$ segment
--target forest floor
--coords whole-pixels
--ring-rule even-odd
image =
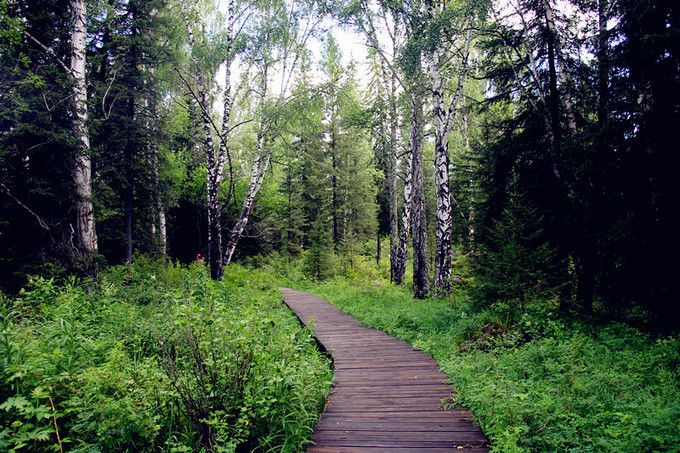
[[[97,281],[34,278],[18,296],[0,295],[0,450],[42,451],[64,449],[68,451],[193,451],[215,444],[227,451],[299,452],[311,439],[331,385],[332,372],[329,360],[319,351],[311,335],[283,303],[278,288],[284,286],[312,292],[369,326],[401,339],[434,357],[456,391],[455,404],[470,408],[495,451],[608,451],[613,452],[680,451],[680,340],[675,336],[654,337],[624,323],[593,323],[560,320],[545,301],[528,305],[518,314],[502,304],[480,309],[463,286],[447,297],[414,301],[408,288],[389,284],[387,264],[376,266],[363,259],[342,261],[335,277],[319,282],[304,278],[303,262],[270,257],[252,262],[252,266],[230,265],[222,281],[212,282],[204,265],[167,265],[142,259],[132,264],[107,268]]]
[[[596,324],[562,320],[546,308],[546,303],[529,304],[521,314],[512,313],[503,305],[486,309],[477,308],[466,289],[459,287],[449,297],[414,300],[408,288],[398,287],[389,283],[387,263],[379,267],[358,259],[340,276],[321,282],[305,279],[293,263],[273,263],[271,272],[283,274],[282,285],[308,291],[332,303],[364,324],[391,334],[430,354],[440,365],[456,391],[456,403],[471,409],[491,443],[492,451],[505,452],[534,451],[609,452],[680,451],[680,340],[675,336],[654,337],[624,323],[613,322]]]

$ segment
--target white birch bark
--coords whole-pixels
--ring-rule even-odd
[[[218,279],[222,277],[223,269],[221,257],[222,251],[221,224],[221,212],[219,198],[219,183],[218,166],[212,134],[212,120],[210,116],[210,107],[203,75],[196,61],[192,61],[195,68],[197,99],[201,113],[204,136],[204,146],[206,158],[206,173],[208,224],[208,256],[212,279]],[[189,44],[192,49],[196,46],[191,20],[185,10],[185,23]]]
[[[250,213],[256,196],[260,189],[270,162],[271,154],[271,149],[267,149],[266,136],[266,131],[262,122],[257,139],[257,153],[252,167],[248,191],[244,200],[239,218],[233,227],[231,231],[229,239],[225,247],[223,261],[225,266],[231,262],[237,244],[248,222]]]
[[[409,148],[407,158],[407,164],[404,175],[403,205],[402,209],[401,224],[399,232],[399,239],[397,253],[397,257],[394,274],[394,283],[398,284],[402,284],[406,269],[406,263],[408,252],[408,241],[411,219],[413,185],[413,159],[414,155],[413,138],[413,132],[411,132],[409,139]]]
[[[92,198],[92,170],[91,166],[89,133],[87,122],[88,118],[87,100],[86,65],[86,9],[85,0],[70,0],[73,17],[71,32],[71,59],[69,69],[72,80],[72,88],[71,104],[73,112],[72,125],[74,134],[78,141],[78,147],[75,157],[72,172],[72,179],[76,194],[75,206],[76,210],[76,230],[78,247],[85,253],[94,253],[98,249]]]
[[[435,152],[434,171],[436,194],[435,251],[435,271],[434,284],[435,288],[448,290],[451,274],[451,256],[452,216],[451,197],[449,181],[449,166],[450,162],[448,142],[447,118],[444,101],[444,91],[440,69],[440,54],[438,50],[434,50],[430,56],[429,72],[432,85],[432,100],[433,118],[435,133]]]
[[[390,111],[389,139],[388,174],[388,183],[390,214],[390,269],[391,281],[395,282],[396,278],[396,264],[398,260],[399,240],[399,223],[398,208],[397,173],[398,129],[398,115],[396,97],[396,80],[393,73],[390,82],[390,91],[389,95]]]
[[[438,47],[429,53],[428,69],[432,94],[432,109],[435,134],[435,153],[434,172],[437,203],[436,212],[435,237],[435,271],[434,284],[435,288],[447,292],[450,288],[452,257],[452,242],[453,220],[450,180],[449,134],[454,123],[454,119],[464,92],[465,77],[467,72],[467,62],[472,32],[468,29],[465,34],[462,59],[460,63],[456,90],[451,98],[448,110],[445,105],[445,93],[441,67],[443,63],[442,50]],[[435,5],[431,2],[427,2],[431,20],[435,18]]]

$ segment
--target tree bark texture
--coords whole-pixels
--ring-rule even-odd
[[[404,182],[403,203],[401,221],[401,227],[399,231],[399,239],[398,246],[394,268],[394,274],[393,281],[397,284],[402,284],[406,269],[406,264],[408,252],[408,242],[411,220],[413,189],[413,172],[414,150],[414,131],[411,129],[409,140],[409,148],[407,158],[407,165],[404,174]]]
[[[248,222],[250,213],[256,196],[263,182],[271,157],[271,150],[267,150],[266,133],[262,124],[257,139],[257,154],[252,167],[250,181],[247,194],[244,200],[241,212],[239,218],[231,230],[230,236],[225,248],[223,261],[224,265],[228,265],[231,261],[237,244]]]
[[[214,144],[211,129],[210,106],[202,73],[196,61],[192,61],[195,67],[197,98],[201,112],[204,135],[204,147],[206,156],[208,233],[208,257],[210,265],[211,278],[220,279],[223,275],[222,252],[221,223],[221,209],[219,198],[219,179],[218,172],[219,166],[216,158]],[[185,15],[185,22],[189,44],[193,50],[195,44],[195,39],[189,15]]]
[[[389,203],[390,229],[390,277],[392,282],[397,282],[397,269],[399,245],[399,227],[398,204],[397,176],[398,126],[398,115],[396,97],[396,79],[393,72],[390,81],[390,90],[389,99],[390,111],[389,140],[388,173],[387,177],[388,181]]]
[[[425,205],[425,195],[423,163],[423,103],[422,96],[417,93],[411,93],[409,99],[410,107],[411,139],[410,139],[413,155],[412,171],[413,175],[413,189],[412,208],[413,214],[412,225],[413,247],[413,290],[415,298],[425,298],[429,292],[429,274],[426,250],[427,246],[427,221]]]
[[[92,171],[90,153],[90,144],[88,124],[86,69],[86,7],[85,0],[71,0],[71,5],[73,20],[71,31],[71,50],[70,73],[72,77],[71,98],[71,106],[73,111],[72,128],[78,143],[72,170],[72,180],[74,185],[76,198],[75,202],[77,245],[81,252],[88,254],[95,253],[98,249],[92,198]]]
[[[440,52],[436,49],[430,56],[429,72],[432,83],[432,103],[435,134],[435,157],[434,168],[436,195],[437,200],[436,209],[435,238],[436,238],[435,257],[434,263],[435,267],[434,286],[447,292],[450,285],[452,252],[451,248],[452,232],[452,213],[449,170],[450,162],[448,143],[447,113],[445,109],[444,98],[444,91],[440,69]]]

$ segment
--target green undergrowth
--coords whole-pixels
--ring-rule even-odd
[[[0,318],[0,451],[59,451],[60,441],[65,451],[97,452],[122,451],[300,451],[311,436],[328,391],[332,375],[328,359],[319,352],[311,336],[284,305],[274,281],[264,273],[232,265],[221,282],[212,282],[204,266],[183,267],[142,260],[130,266],[118,266],[106,270],[97,282],[70,280],[60,283],[36,277],[16,298],[3,297]]]
[[[502,305],[483,310],[476,308],[464,290],[458,289],[448,298],[414,301],[407,289],[395,286],[387,282],[385,268],[359,267],[347,277],[338,277],[321,283],[305,279],[293,270],[284,274],[283,280],[290,286],[308,290],[333,303],[365,324],[388,332],[431,354],[447,374],[456,390],[458,403],[470,408],[491,441],[494,451],[577,452],[603,451],[610,452],[680,451],[680,342],[677,337],[653,338],[627,325],[616,323],[593,325],[559,320],[547,309],[528,304],[522,313],[510,313],[508,307]]]

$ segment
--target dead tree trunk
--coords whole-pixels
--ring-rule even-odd
[[[74,185],[76,198],[75,202],[77,245],[81,252],[90,255],[97,251],[97,240],[92,197],[90,145],[88,125],[86,70],[86,7],[85,0],[71,0],[71,5],[73,20],[71,31],[71,58],[69,70],[72,77],[71,98],[71,105],[73,113],[72,124],[73,131],[78,143],[72,170],[72,180]],[[97,268],[91,267],[90,271],[95,272]]]

